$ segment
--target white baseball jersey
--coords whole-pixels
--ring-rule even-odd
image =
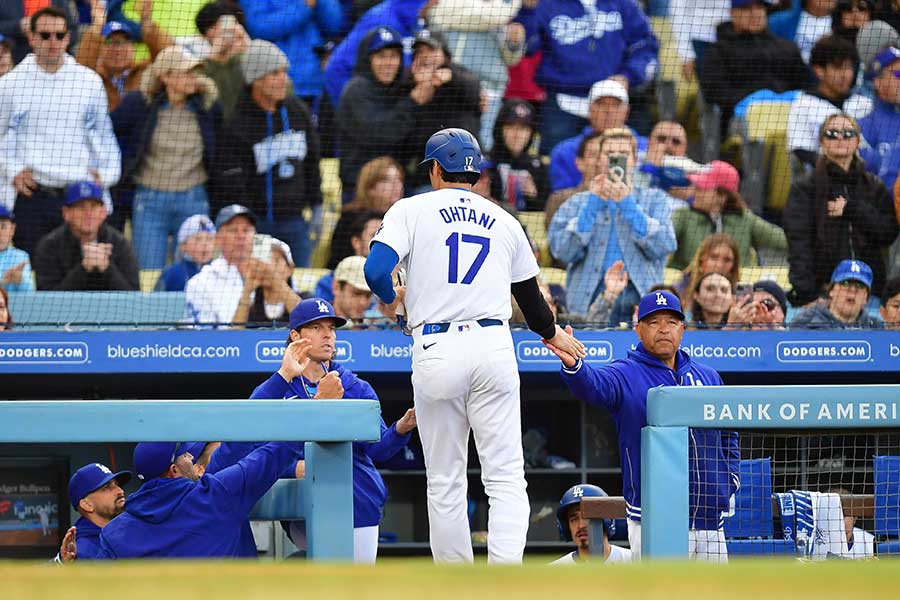
[[[511,317],[510,285],[536,276],[540,271],[527,238],[519,222],[499,206],[473,192],[460,189],[442,189],[402,199],[390,208],[373,240],[386,244],[397,253],[407,273],[405,306],[410,327],[416,327],[425,323],[484,319],[489,318],[507,320]]]
[[[604,563],[608,564],[621,563],[627,563],[632,562],[632,553],[630,549],[625,548],[615,545],[610,545],[610,555],[605,559]],[[573,551],[550,563],[552,565],[579,564],[578,551]]]

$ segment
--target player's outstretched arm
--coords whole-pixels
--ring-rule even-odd
[[[564,331],[559,325],[555,325],[555,335],[549,339],[544,338],[545,345],[556,353],[558,351],[565,354],[574,359],[573,364],[568,366],[574,366],[575,361],[586,356],[584,344],[573,335],[571,326],[566,326]],[[563,360],[564,364],[567,361]]]

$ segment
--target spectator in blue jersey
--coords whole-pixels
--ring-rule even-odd
[[[860,154],[864,160],[868,171],[880,177],[889,190],[893,188],[900,165],[900,49],[892,46],[880,51],[869,64],[867,75],[872,81],[876,96],[873,110],[860,120],[859,124],[867,146],[860,148]]]
[[[665,193],[658,189],[637,187],[632,180],[636,158],[636,141],[628,129],[610,129],[600,137],[600,165],[587,190],[576,194],[566,201],[553,216],[548,233],[551,254],[567,266],[567,305],[570,313],[585,315],[595,298],[604,292],[604,274],[618,261],[623,260],[629,283],[616,300],[610,315],[610,324],[615,326],[623,322],[631,323],[634,306],[651,286],[663,280],[666,256],[676,249],[676,239],[671,220],[671,204]],[[620,171],[609,168],[612,157],[624,162],[624,168]]]
[[[288,93],[290,82],[287,75],[290,68],[287,56],[273,43],[258,39],[252,41],[244,55],[242,66],[245,88],[238,100],[233,117],[223,129],[213,166],[212,198],[216,208],[240,201],[258,215],[257,230],[287,242],[298,267],[308,267],[313,249],[315,219],[306,220],[305,209],[319,210],[322,203],[320,168],[320,142],[309,109],[299,98]]]
[[[629,98],[627,89],[617,79],[608,79],[594,83],[588,96],[588,124],[578,134],[563,140],[552,148],[550,166],[550,184],[551,192],[577,186],[583,178],[576,164],[577,149],[582,140],[592,133],[602,133],[607,130],[624,127],[629,113]],[[638,143],[637,150],[640,155],[647,149],[647,139],[632,132]]]
[[[211,262],[215,255],[215,239],[216,229],[211,219],[207,215],[199,214],[190,217],[183,222],[178,231],[175,261],[163,271],[155,287],[155,291],[183,291],[189,279],[198,273],[203,266]]]
[[[662,386],[710,386],[723,385],[721,378],[714,369],[693,361],[688,353],[680,349],[685,317],[678,297],[666,291],[655,291],[643,296],[639,304],[635,330],[641,343],[626,356],[604,367],[596,368],[543,342],[562,361],[561,376],[573,395],[590,404],[605,408],[610,414],[616,426],[626,509],[629,542],[635,559],[641,555],[641,429],[647,425],[646,411],[647,393],[651,388]],[[739,472],[740,452],[737,432],[691,428],[689,439],[689,516],[689,552],[691,557],[713,562],[728,562],[722,518],[729,509],[730,501],[740,486]]]
[[[359,57],[357,53],[361,43],[374,28],[383,27],[395,30],[401,38],[412,38],[421,27],[420,20],[434,0],[386,0],[365,12],[355,24],[349,33],[334,50],[325,69],[325,90],[334,108],[338,106],[344,88],[357,71],[356,67]],[[403,63],[408,64],[410,56]]]
[[[296,443],[272,442],[255,449],[235,464],[215,474],[206,473],[201,476],[194,466],[195,456],[202,444],[186,442],[147,442],[136,445],[133,458],[134,471],[143,483],[140,489],[129,497],[124,511],[101,530],[99,559],[163,558],[235,558],[243,556],[241,543],[242,527],[254,505],[271,487],[285,468],[291,465],[300,446]]]
[[[287,56],[290,64],[288,72],[296,94],[310,106],[322,91],[324,80],[318,57],[313,49],[340,29],[342,17],[340,3],[336,0],[310,0],[287,2],[283,0],[242,0],[241,5],[244,10],[248,32],[252,37],[274,42]]]
[[[547,90],[547,97],[542,114],[541,153],[546,154],[559,142],[577,134],[586,124],[588,97],[594,83],[609,78],[615,79],[628,89],[638,88],[652,81],[658,66],[658,42],[651,30],[648,18],[641,10],[638,3],[631,0],[559,0],[538,3],[533,18],[525,22],[529,55],[542,50],[542,60],[537,73],[536,82]]]
[[[132,474],[128,471],[113,472],[105,465],[98,463],[91,463],[78,469],[69,480],[68,494],[72,506],[80,515],[73,528],[74,534],[67,532],[67,537],[74,535],[75,550],[73,555],[69,555],[65,542],[59,556],[61,560],[66,561],[76,558],[80,560],[92,560],[100,557],[100,534],[102,529],[114,518],[124,512],[126,501],[123,486],[131,480]]]
[[[288,345],[278,371],[254,390],[250,399],[306,398],[311,399],[365,399],[378,401],[378,397],[371,385],[334,360],[336,344],[336,329],[344,326],[347,321],[336,314],[333,306],[319,297],[301,301],[291,312]],[[376,442],[357,442],[353,444],[354,520],[354,561],[360,563],[374,563],[377,555],[378,532],[387,491],[383,480],[372,462],[388,461],[405,447],[416,424],[415,408],[411,408],[390,427],[381,421],[381,439]],[[222,468],[226,462],[237,459],[257,444],[234,444],[225,442],[216,452],[210,465],[210,472]],[[291,523],[289,529],[292,539],[297,543],[305,538],[303,523]],[[296,466],[288,465],[287,475],[299,472]],[[296,461],[304,460],[302,450],[294,457]]]

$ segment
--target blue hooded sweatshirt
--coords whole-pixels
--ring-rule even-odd
[[[101,528],[82,516],[75,522],[76,536],[75,540],[76,544],[77,560],[92,560],[102,558],[100,548],[100,540]]]
[[[273,42],[287,55],[289,62],[288,73],[294,85],[295,94],[300,97],[317,96],[321,94],[324,80],[320,65],[320,60],[313,49],[338,33],[342,24],[342,8],[339,0],[318,0],[312,9],[305,2],[287,2],[283,0],[242,0],[241,5],[245,14],[248,32],[254,38],[260,38]]]
[[[362,15],[348,35],[334,50],[325,71],[325,88],[334,107],[338,107],[342,91],[349,80],[353,77],[360,43],[371,30],[381,26],[395,29],[403,38],[412,38],[419,30],[419,19],[418,15],[427,0],[386,0],[374,6]],[[408,66],[412,56],[404,52],[404,65]]]
[[[594,368],[580,360],[572,369],[563,367],[560,374],[574,396],[594,405],[606,408],[611,413],[617,432],[627,517],[635,521],[641,521],[641,429],[647,425],[646,395],[652,387],[689,385],[698,386],[722,385],[722,380],[714,369],[691,361],[690,356],[679,349],[674,371],[639,344],[624,360],[617,360],[602,368]],[[722,513],[728,511],[731,497],[740,486],[739,473],[740,452],[737,432],[691,428],[689,438],[689,476],[690,528],[700,530],[714,530],[722,527]]]
[[[389,460],[405,447],[412,434],[399,435],[396,430],[396,424],[389,427],[381,420],[381,441],[373,442],[353,442],[354,524],[355,528],[379,525],[387,493],[384,481],[372,461],[383,462]],[[251,399],[312,398],[315,394],[315,387],[302,376],[295,378],[288,384],[277,372],[254,390]],[[339,374],[346,399],[367,399],[379,401],[371,385],[337,363],[332,362],[328,369]],[[238,459],[244,450],[237,445],[225,443],[214,454],[209,469],[220,469],[226,461]],[[291,467],[282,477],[293,477],[294,471]],[[294,458],[303,458],[301,442],[300,453]]]
[[[631,89],[652,80],[657,69],[659,45],[646,16],[634,0],[595,0],[593,11],[589,14],[581,0],[557,0],[538,3],[533,18],[521,19],[526,29],[529,55],[542,49],[543,57],[535,81],[549,92],[587,96],[593,83],[618,74],[626,76]]]
[[[878,97],[874,103],[874,107],[871,113],[859,120],[861,132],[868,145],[859,149],[860,154],[865,162],[867,170],[881,178],[888,190],[893,190],[900,164],[900,106],[886,102]]]
[[[156,478],[146,481],[139,490],[128,498],[125,512],[113,519],[100,533],[100,558],[123,559],[143,557],[164,558],[234,558],[244,556],[241,545],[242,529],[253,506],[269,490],[285,467],[290,464],[299,448],[296,443],[272,442],[254,450],[236,464],[215,474],[205,474],[198,482],[184,478]]]

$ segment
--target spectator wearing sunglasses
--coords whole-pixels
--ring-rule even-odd
[[[879,51],[869,64],[866,75],[872,82],[876,97],[873,109],[870,113],[860,120],[861,131],[868,145],[860,151],[868,171],[879,176],[886,186],[892,190],[900,164],[900,49],[892,46]]]
[[[117,182],[120,176],[120,153],[108,114],[106,96],[101,79],[96,73],[78,63],[65,52],[70,39],[70,24],[64,11],[52,6],[35,11],[29,22],[29,39],[34,51],[0,80],[0,130],[3,183],[15,188],[17,227],[15,245],[32,255],[39,240],[62,223],[61,209],[67,185],[84,180],[90,180],[105,189]],[[109,194],[104,191],[104,202],[109,209]]]
[[[845,259],[839,263],[832,274],[827,289],[827,303],[817,303],[801,311],[791,322],[791,327],[822,328],[871,328],[880,326],[880,320],[868,314],[865,310],[873,283],[873,270],[863,260]]]
[[[29,39],[29,34],[31,30],[31,19],[41,7],[53,7],[62,11],[72,23],[69,0],[52,0],[40,2],[35,2],[31,0],[2,0],[0,4],[0,33],[5,36],[11,47],[13,65],[18,64],[31,51]],[[69,42],[74,43],[78,39],[70,38]]]
[[[692,194],[691,184],[684,169],[671,166],[669,158],[685,159],[687,152],[687,136],[685,128],[681,123],[671,120],[662,120],[655,124],[648,139],[647,151],[635,174],[638,182],[642,187],[653,187],[661,189],[673,198],[673,209],[685,207],[685,203]],[[694,164],[699,170],[700,165]]]
[[[825,285],[830,282],[829,276],[840,261],[849,256],[867,264],[871,270],[875,288],[879,290],[884,286],[886,269],[881,253],[897,238],[898,227],[891,195],[880,179],[865,170],[865,164],[857,153],[860,143],[860,130],[856,120],[843,112],[826,118],[819,135],[822,153],[813,171],[793,183],[783,215],[783,224],[788,241],[789,278],[793,286],[792,304],[805,306],[816,301]],[[871,280],[867,288],[873,289]]]

